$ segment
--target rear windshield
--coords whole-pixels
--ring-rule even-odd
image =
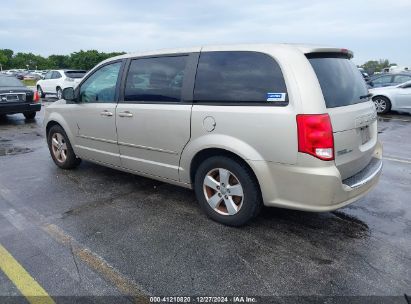
[[[360,72],[353,63],[353,62],[343,55],[328,55],[308,54],[307,57],[311,64],[316,74],[320,84],[326,104],[327,108],[331,108],[345,106],[367,101],[366,95],[369,93],[365,82]]]
[[[67,77],[74,78],[83,78],[86,73],[86,71],[66,71],[64,72]]]
[[[0,76],[0,87],[20,87],[24,85],[16,78],[12,76]]]

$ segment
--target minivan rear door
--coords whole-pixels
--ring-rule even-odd
[[[369,163],[373,155],[374,150],[377,143],[377,116],[374,104],[369,97],[365,81],[356,66],[352,63],[347,54],[341,53],[311,53],[306,55],[311,64],[316,74],[323,93],[328,114],[329,114],[333,128],[335,161],[336,165],[340,172],[342,179],[344,179],[354,175],[366,167]]]

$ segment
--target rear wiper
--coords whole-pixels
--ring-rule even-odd
[[[361,99],[368,98],[372,96],[372,93],[368,93],[370,94],[363,95],[359,97]]]

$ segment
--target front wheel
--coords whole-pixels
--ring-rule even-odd
[[[76,167],[80,164],[81,160],[75,154],[73,150],[70,142],[63,128],[58,125],[54,125],[50,130],[47,137],[49,149],[51,156],[53,160],[57,166],[63,169],[72,169]]]
[[[384,114],[388,113],[391,109],[391,103],[389,99],[385,97],[381,96],[377,96],[373,98],[373,101],[375,105],[377,113],[380,114]]]
[[[220,223],[231,226],[241,226],[245,224],[258,214],[262,205],[262,199],[258,183],[252,172],[244,163],[225,156],[215,156],[205,160],[199,167],[195,175],[195,183],[194,187],[197,198],[202,209],[210,218]]]

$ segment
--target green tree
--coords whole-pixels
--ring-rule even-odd
[[[10,68],[11,62],[13,55],[13,51],[9,49],[0,49],[0,64],[2,65],[2,69],[8,69]]]
[[[370,75],[374,74],[376,72],[380,72],[385,68],[389,67],[397,64],[390,63],[388,59],[379,59],[378,61],[376,60],[372,60],[368,61],[362,65],[360,66]]]
[[[116,55],[124,54],[124,52],[101,53],[96,50],[89,50],[85,51],[81,50],[79,52],[75,52],[70,54],[70,58],[69,60],[70,66],[71,68],[82,69],[88,70],[92,68],[97,64],[102,61],[111,57],[118,56]]]
[[[96,50],[91,50],[75,52],[68,55],[51,55],[46,58],[42,56],[31,53],[26,53],[20,52],[15,54],[11,49],[0,49],[0,63],[3,69],[10,69],[15,68],[26,69],[28,65],[29,69],[53,69],[62,68],[60,69],[68,68],[89,70],[90,69],[100,62],[108,58],[122,54],[125,52],[115,52],[109,53],[99,52]]]
[[[47,59],[48,63],[50,68],[57,69],[61,69],[70,68],[70,56],[66,55],[50,55]]]

